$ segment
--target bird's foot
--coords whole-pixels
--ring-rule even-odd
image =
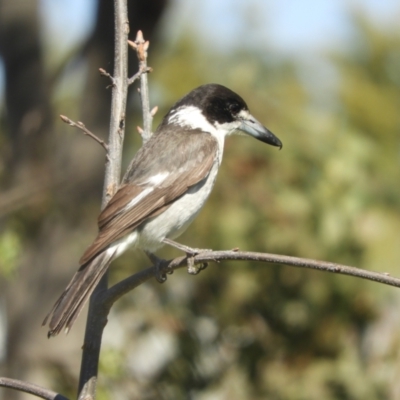
[[[167,238],[166,237],[163,241],[164,243],[176,248],[184,252],[188,255],[194,256],[205,252],[210,252],[213,250],[211,249],[205,249],[193,248],[174,241],[174,240]]]
[[[167,279],[167,274],[171,274],[173,273],[173,269],[169,267],[167,260],[159,258],[155,254],[148,252],[145,253],[154,265],[156,270],[155,272],[155,276],[156,280],[160,283],[164,283]]]
[[[201,271],[205,269],[208,265],[208,263],[195,264],[194,259],[195,256],[201,253],[213,251],[210,249],[204,249],[192,248],[188,246],[179,243],[167,238],[163,240],[164,243],[176,248],[186,253],[187,259],[188,273],[190,274],[197,275]]]
[[[188,254],[187,259],[187,263],[188,273],[193,275],[197,275],[198,274],[203,270],[207,268],[208,264],[207,262],[196,264],[194,262],[194,256],[189,256]]]

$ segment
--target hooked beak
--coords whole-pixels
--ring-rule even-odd
[[[246,115],[239,115],[240,121],[241,119],[241,124],[238,129],[248,134],[261,141],[270,145],[282,148],[282,142],[270,131],[265,127],[256,119],[249,113],[246,113]]]

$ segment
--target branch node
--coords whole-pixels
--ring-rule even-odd
[[[149,73],[153,71],[154,70],[150,67],[144,67],[140,69],[139,70],[139,71],[132,76],[132,77],[128,79],[128,85],[130,85],[132,84],[138,79],[143,75],[141,74]]]

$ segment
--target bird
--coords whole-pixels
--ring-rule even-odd
[[[200,86],[191,91],[175,103],[164,117],[152,136],[142,146],[131,161],[118,189],[98,217],[98,235],[84,253],[79,262],[80,267],[43,322],[45,326],[49,320],[48,337],[55,336],[64,329],[68,332],[100,280],[107,270],[111,262],[131,246],[145,251],[152,261],[156,260],[155,252],[164,245],[168,244],[183,249],[188,248],[174,241],[192,222],[204,205],[214,185],[222,159],[225,137],[233,133],[247,134],[267,144],[282,148],[282,143],[278,138],[251,114],[245,101],[237,94],[226,87],[219,84],[212,83]]]

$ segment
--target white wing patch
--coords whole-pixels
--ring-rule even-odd
[[[125,206],[124,211],[126,211],[133,207],[134,206],[150,193],[155,189],[153,187],[149,187],[142,191],[140,194],[135,197]]]
[[[166,171],[164,172],[159,173],[155,175],[154,175],[144,182],[144,184],[150,184],[156,186],[160,185],[169,175],[170,173]]]

